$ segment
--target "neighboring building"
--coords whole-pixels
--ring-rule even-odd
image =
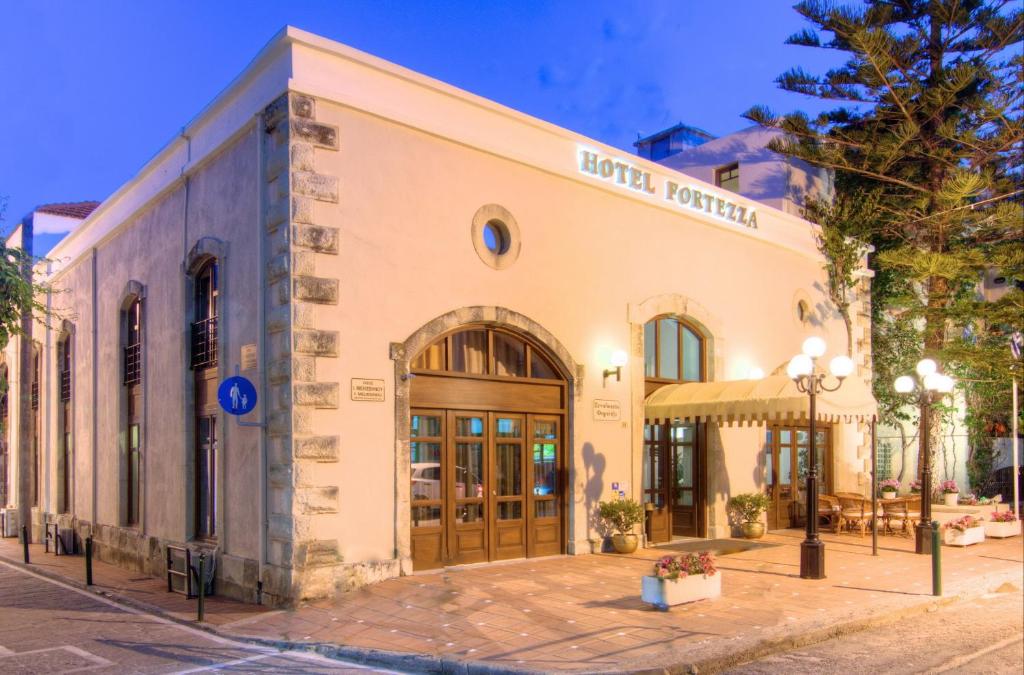
[[[797,512],[808,457],[805,399],[780,372],[811,332],[828,340],[832,354],[846,352],[844,322],[831,310],[813,225],[797,217],[615,149],[315,35],[288,28],[270,42],[247,69],[137,175],[102,204],[52,251],[48,274],[61,320],[36,325],[43,438],[38,506],[32,512],[35,539],[46,521],[95,537],[97,556],[151,574],[163,574],[169,544],[210,551],[216,555],[217,592],[273,604],[326,595],[388,577],[452,564],[591,551],[604,535],[595,518],[598,501],[622,495],[653,503],[650,539],[729,536],[726,502],[733,494],[767,489],[773,497],[769,526],[786,527]],[[870,353],[866,279],[854,298],[856,374],[819,405],[823,491],[864,489],[868,457]],[[236,370],[256,384],[259,405],[242,427],[217,405],[217,385]],[[15,344],[3,354],[7,365],[17,362]],[[757,369],[771,376],[748,381]]]
[[[701,129],[680,123],[674,126],[638,140],[634,144],[640,157],[654,161],[660,161],[685,149],[699,146],[709,141],[714,140],[714,136]]]
[[[788,213],[800,216],[807,196],[830,199],[833,193],[833,180],[830,172],[768,150],[767,146],[770,140],[780,135],[780,131],[754,126],[735,133],[688,147],[680,144],[678,150],[656,158],[659,163],[709,183]]]

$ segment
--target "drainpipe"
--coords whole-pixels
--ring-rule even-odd
[[[34,421],[31,404],[33,312],[28,308],[23,307],[21,313],[21,334],[19,338],[19,400],[18,413],[19,417],[18,430],[18,501],[19,525],[26,528],[27,535],[30,541],[32,536],[31,517],[32,504],[31,495],[33,472],[31,465],[31,440]],[[33,217],[30,213],[22,222],[22,247],[26,255],[21,271],[24,280],[31,283],[33,270],[32,259]]]
[[[91,445],[92,454],[91,479],[92,485],[90,535],[96,531],[98,512],[98,421],[98,354],[98,323],[97,250],[94,246],[91,251],[91,318],[92,380],[92,404]]]

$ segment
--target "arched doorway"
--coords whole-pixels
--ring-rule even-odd
[[[520,333],[490,325],[465,325],[433,341],[410,360],[410,540],[413,569],[420,570],[450,565],[565,553],[566,512],[565,503],[567,382],[543,347]]]
[[[674,537],[705,537],[706,479],[707,468],[706,453],[706,424],[660,419],[644,419],[643,498],[648,507],[648,531],[651,541],[656,543],[669,541]],[[698,382],[707,380],[707,355],[706,342],[701,332],[687,321],[671,315],[663,315],[650,320],[644,326],[644,355],[645,397],[663,386],[685,382]]]

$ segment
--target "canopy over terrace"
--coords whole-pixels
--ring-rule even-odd
[[[774,375],[758,380],[745,380],[718,382],[695,382],[664,386],[650,395],[645,401],[645,418],[655,421],[677,420],[692,422],[747,423],[809,419],[809,396],[798,389],[794,381],[785,375]],[[877,404],[868,386],[859,377],[845,378],[841,387],[836,392],[823,392],[816,397],[816,417],[818,421],[832,422],[869,421],[877,416]]]

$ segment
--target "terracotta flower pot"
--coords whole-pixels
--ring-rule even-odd
[[[764,536],[765,532],[765,526],[763,522],[757,521],[752,522],[743,522],[741,525],[741,530],[744,538],[751,539],[758,539]]]
[[[635,552],[638,546],[639,540],[638,535],[632,534],[612,534],[612,543],[616,552],[622,554],[627,554]]]

